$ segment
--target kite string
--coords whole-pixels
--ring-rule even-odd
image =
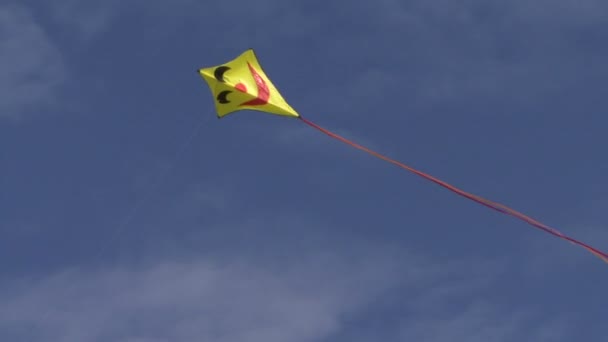
[[[608,263],[608,254],[598,250],[586,244],[568,236],[550,227],[506,206],[483,198],[460,189],[428,174],[424,173],[361,145],[347,139],[320,126],[300,116],[299,119],[306,124],[333,138],[376,157],[413,173],[437,184],[459,195],[504,214],[515,217],[539,229],[577,245],[581,246],[607,263]]]

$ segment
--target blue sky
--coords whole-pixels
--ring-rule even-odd
[[[0,339],[14,341],[110,341],[133,342],[198,341],[228,342],[339,341],[544,341],[602,340],[608,333],[605,323],[608,279],[606,265],[583,250],[464,199],[419,178],[330,139],[296,121],[251,111],[216,120],[212,96],[195,70],[229,61],[248,48],[254,48],[264,69],[289,103],[308,119],[473,193],[508,205],[601,249],[608,250],[607,118],[608,3],[599,0],[427,1],[324,2],[263,0],[247,2],[58,0],[53,2],[22,0],[0,4]]]

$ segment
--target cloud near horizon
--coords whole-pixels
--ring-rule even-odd
[[[25,114],[32,114],[33,110],[45,112],[41,109],[57,103],[56,97],[58,89],[65,80],[67,71],[61,53],[44,30],[36,21],[28,10],[19,6],[6,6],[0,6],[0,51],[3,51],[0,55],[0,119],[21,120]]]
[[[74,342],[79,341],[216,341],[220,342],[245,341],[253,342],[312,341],[322,340],[341,329],[343,315],[354,314],[384,291],[405,282],[414,282],[429,275],[417,265],[411,265],[416,269],[396,274],[397,263],[381,256],[366,255],[358,258],[349,258],[331,253],[318,253],[278,267],[250,260],[229,261],[210,258],[203,258],[187,261],[163,261],[142,267],[128,268],[119,266],[102,270],[72,270],[50,275],[38,280],[24,279],[1,291],[0,330],[9,332],[8,337],[13,336],[34,341]]]

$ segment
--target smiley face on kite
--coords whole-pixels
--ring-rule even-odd
[[[467,192],[434,177],[381,154],[338,135],[302,117],[288,105],[262,70],[252,49],[245,52],[235,59],[222,65],[198,70],[208,84],[216,100],[216,107],[218,118],[233,112],[245,109],[251,109],[273,114],[297,118],[302,122],[333,138],[415,174],[441,186],[463,197],[502,213],[519,219],[538,229],[580,246],[584,248],[604,261],[608,264],[608,254],[582,242],[568,236],[542,223],[506,206]]]
[[[252,77],[257,87],[257,96],[256,98],[239,104],[239,106],[258,106],[265,105],[268,103],[270,96],[270,91],[266,82],[257,70],[248,62],[246,62]],[[218,82],[225,83],[224,74],[232,68],[225,66],[218,66],[214,72],[214,76]],[[229,90],[223,90],[216,97],[217,101],[222,104],[227,104],[232,102],[226,97],[233,91]],[[247,86],[244,82],[239,82],[234,85],[235,89],[243,93],[247,93]]]
[[[297,112],[289,106],[263,71],[252,49],[246,51],[235,59],[227,63],[214,67],[199,69],[199,73],[207,82],[215,97],[218,117],[222,117],[235,111],[246,109],[261,111],[274,114],[292,117],[300,117]]]

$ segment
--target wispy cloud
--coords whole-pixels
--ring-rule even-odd
[[[523,310],[514,310],[499,306],[480,300],[473,301],[456,310],[423,314],[405,322],[401,331],[401,339],[405,341],[433,342],[456,341],[481,342],[489,341],[504,342],[527,340],[531,341],[546,342],[571,341],[568,325],[562,324],[567,321],[565,317],[551,318],[547,319],[540,314]]]
[[[404,281],[394,271],[396,265],[389,260],[366,255],[366,258],[346,259],[333,252],[305,257],[287,265],[268,265],[250,260],[226,261],[207,259],[154,263],[145,267],[131,268],[120,267],[100,271],[78,270],[53,275],[37,281],[23,281],[11,288],[4,288],[0,297],[3,303],[0,309],[0,330],[6,340],[53,341],[63,342],[80,341],[248,341],[256,342],[311,341],[325,338],[341,328],[341,315],[359,310],[368,302],[392,285]],[[409,272],[408,276],[417,277],[421,275]]]
[[[123,255],[149,260],[146,265],[108,267],[100,270],[88,269],[86,257],[78,261],[83,269],[7,281],[0,285],[0,339],[10,341],[178,341],[304,341],[327,340],[348,327],[343,317],[364,316],[379,298],[399,304],[398,315],[378,316],[377,320],[398,321],[399,339],[423,341],[562,341],[567,335],[559,315],[555,321],[524,305],[515,310],[499,291],[512,291],[508,284],[495,285],[506,274],[538,282],[529,274],[520,275],[512,263],[435,261],[416,255],[379,248],[370,251],[362,247],[379,240],[373,228],[363,234],[355,229],[302,223],[317,213],[303,210],[292,216],[282,210],[268,211],[268,204],[254,202],[245,213],[235,204],[264,200],[265,192],[240,197],[241,187],[212,181],[198,183],[163,207],[162,215],[149,210],[145,234],[130,236],[139,243]],[[292,9],[292,3],[273,0],[237,5],[225,1],[211,4],[193,0],[130,2],[128,7],[117,1],[65,1],[53,5],[54,24],[64,25],[88,43],[116,27],[115,21],[124,18],[156,21],[152,30],[169,32],[184,28],[185,22],[202,17],[196,31],[205,42],[223,17],[230,15],[237,24],[227,26],[214,50],[245,43],[255,46],[276,45],[279,36],[283,53],[299,54],[300,64],[284,78],[301,80],[302,101],[310,104],[316,118],[348,111],[371,114],[366,108],[392,106],[395,100],[428,104],[460,102],[523,100],[580,86],[582,79],[606,75],[600,53],[575,50],[579,30],[605,22],[606,1],[562,1],[557,5],[542,0],[507,2],[466,1],[457,5],[449,1],[411,1],[383,0],[338,8],[330,4]],[[38,23],[22,7],[0,7],[1,41],[0,117],[19,117],[33,107],[50,103],[65,78],[65,65],[58,50]],[[525,245],[512,255],[531,259],[527,266],[537,274],[569,257],[548,247]],[[288,131],[259,139],[279,139],[287,145],[326,144],[339,149],[341,145],[303,127]],[[371,144],[355,130],[336,131],[375,149],[375,139]],[[572,249],[582,257],[570,266],[579,265],[587,253]],[[590,242],[607,241],[599,235],[587,237]],[[354,248],[353,235],[366,241]],[[544,256],[536,259],[531,250],[541,250]],[[574,248],[558,241],[555,247]],[[323,31],[323,40],[313,35]],[[377,150],[391,154],[384,146]],[[217,224],[211,215],[221,216]],[[585,240],[585,234],[572,233]],[[314,80],[307,75],[314,70]]]
[[[221,2],[209,3],[203,3],[191,0],[183,0],[165,1],[159,0],[151,1],[133,0],[128,3],[118,0],[99,1],[95,0],[65,0],[61,2],[47,4],[55,23],[69,28],[76,33],[75,38],[79,38],[86,42],[113,29],[116,22],[126,16],[135,15],[140,19],[156,25],[148,27],[148,33],[162,34],[177,24],[196,19],[206,21],[210,18],[220,18],[226,16],[236,17],[247,22],[264,18],[270,18],[285,9],[284,3],[275,0],[259,1],[253,3],[243,2],[238,4]],[[230,29],[229,24],[225,29]]]
[[[99,1],[87,1],[65,0],[47,4],[49,7],[51,15],[55,22],[63,26],[67,27],[72,34],[73,38],[77,38],[83,41],[87,41],[103,33],[109,28],[120,12],[121,6],[121,2],[115,0]]]
[[[0,51],[3,51],[0,55],[0,118],[9,119],[19,119],[34,109],[56,103],[57,91],[66,78],[66,69],[60,52],[43,29],[26,9],[18,6],[1,6],[0,11]]]
[[[361,66],[350,70],[337,68],[321,89],[315,88],[310,97],[332,104],[329,108],[331,112],[354,114],[368,112],[370,108],[389,108],[386,102],[398,100],[402,105],[420,105],[424,108],[449,105],[485,106],[490,103],[503,106],[526,105],[546,101],[552,97],[591,91],[608,75],[603,65],[606,53],[601,43],[607,18],[597,13],[606,13],[606,4],[593,0],[579,2],[561,1],[555,4],[543,0],[504,2],[474,0],[456,3],[441,0],[400,2],[388,0],[366,5],[349,7],[350,20],[365,16],[365,23],[376,23],[369,30],[338,37],[322,49],[333,66],[342,62]],[[335,94],[343,94],[348,101],[332,101]],[[379,71],[373,72],[376,65],[383,65]]]
[[[530,251],[529,259],[523,266],[527,275],[531,277],[546,277],[553,272],[568,270],[580,270],[593,267],[602,268],[606,267],[605,263],[583,248],[563,240],[550,236],[545,236],[543,235],[529,241],[522,242]],[[567,232],[562,228],[562,232],[594,247],[602,251],[608,251],[608,229],[601,227],[580,226],[574,227]]]
[[[76,269],[44,276],[14,279],[0,287],[0,337],[11,340],[74,342],[79,341],[213,341],[223,342],[240,341],[263,342],[340,340],[341,334],[351,334],[353,321],[377,314],[378,307],[386,303],[399,308],[387,323],[378,330],[366,331],[367,336],[386,336],[387,331],[399,340],[434,342],[454,340],[473,341],[511,341],[533,336],[535,341],[561,341],[568,336],[560,317],[547,319],[528,306],[516,308],[499,299],[495,289],[504,269],[500,262],[474,259],[448,261],[432,259],[386,245],[382,246],[353,241],[347,249],[342,246],[311,248],[297,255],[276,256],[272,259],[258,257],[254,254],[231,253],[219,255],[159,258],[135,265],[114,266],[102,269]],[[257,248],[273,248],[268,244],[259,244]]]
[[[308,40],[301,48],[314,48],[307,57],[306,66],[291,77],[299,77],[312,67],[319,68],[315,86],[301,95],[324,105],[325,115],[367,113],[397,99],[407,105],[420,104],[425,107],[449,104],[526,103],[543,100],[550,96],[580,89],[580,85],[596,82],[599,77],[605,77],[602,54],[589,53],[587,41],[594,37],[583,33],[606,21],[600,14],[607,7],[603,2],[594,0],[575,2],[565,0],[555,4],[543,0],[504,2],[472,0],[456,5],[444,0],[400,2],[389,0],[340,8],[330,5],[323,11],[294,2],[267,1],[252,3],[201,3],[189,0],[171,1],[131,1],[127,7],[118,1],[68,1],[51,5],[55,21],[90,39],[115,27],[114,22],[120,18],[136,18],[155,24],[150,29],[163,36],[185,22],[196,22],[201,29],[218,24],[218,19],[229,15],[237,25],[222,26],[222,40],[216,42],[215,48],[243,46],[261,48],[278,40],[295,44],[304,38]],[[363,29],[335,30],[336,23],[350,24],[357,20],[365,24]],[[306,38],[322,30],[329,38],[321,41]],[[214,35],[205,33],[208,39]]]
[[[510,273],[508,260],[499,261],[495,260],[458,260],[444,263],[441,268],[441,275],[423,280],[420,292],[412,295],[413,301],[410,312],[401,322],[399,333],[400,339],[406,341],[413,340],[423,342],[464,341],[478,342],[487,341],[506,342],[524,340],[546,342],[571,341],[571,333],[576,330],[575,315],[562,312],[556,312],[548,318],[544,313],[545,309],[540,306],[521,304],[516,306],[500,297],[508,298],[512,293],[499,285],[501,277]],[[496,290],[504,292],[498,294]]]

